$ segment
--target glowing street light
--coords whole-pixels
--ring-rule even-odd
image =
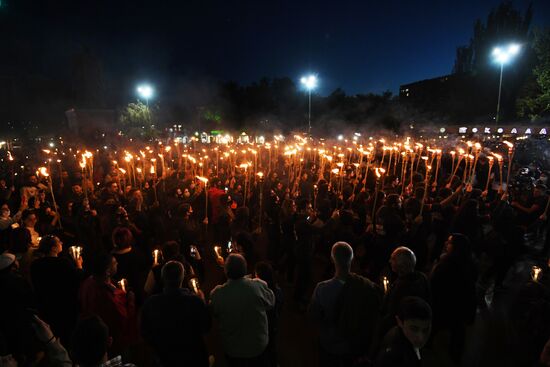
[[[308,99],[309,103],[308,114],[308,120],[309,132],[311,135],[311,91],[317,87],[318,81],[317,77],[314,75],[308,75],[310,76],[305,76],[300,79],[301,84],[305,87],[308,92]]]
[[[151,123],[151,115],[148,102],[151,97],[153,96],[154,92],[154,90],[152,86],[148,84],[140,84],[136,89],[138,93],[141,97],[145,99],[146,103],[147,112],[147,116],[150,123]]]
[[[495,47],[493,50],[492,55],[495,61],[500,64],[500,72],[499,91],[498,95],[497,108],[495,122],[499,122],[499,115],[500,107],[501,93],[503,74],[503,68],[505,64],[511,61],[511,59],[519,53],[521,47],[517,44],[511,44],[505,47]]]
[[[151,85],[145,84],[141,85],[140,84],[137,88],[137,91],[140,96],[146,100],[146,103],[148,107],[148,100],[152,97],[154,93],[154,90]]]

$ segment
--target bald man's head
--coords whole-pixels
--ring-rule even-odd
[[[394,250],[391,256],[390,261],[391,267],[394,272],[400,275],[403,275],[411,273],[415,270],[416,262],[416,257],[413,251],[406,247],[402,246]]]
[[[331,257],[337,269],[343,271],[347,271],[349,272],[353,258],[353,249],[348,243],[344,242],[338,242],[333,245],[331,252]]]

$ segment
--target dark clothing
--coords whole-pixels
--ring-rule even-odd
[[[389,329],[395,325],[395,315],[397,314],[402,298],[414,296],[419,297],[430,303],[430,292],[428,279],[423,273],[415,271],[414,272],[398,278],[391,284],[387,295],[384,302],[383,313],[384,317],[382,329],[380,335],[383,336]]]
[[[197,222],[190,218],[183,218],[185,219],[179,220],[177,224],[179,228],[179,236],[181,248],[181,252],[186,256],[190,256],[190,246],[193,245],[198,246],[200,238],[200,228],[197,223]]]
[[[20,360],[29,347],[29,341],[32,341],[35,333],[30,324],[30,320],[32,313],[31,309],[34,308],[34,301],[31,287],[25,278],[9,269],[0,271],[0,292],[1,296],[0,307],[0,334],[4,339],[6,343],[5,350],[3,355],[12,354],[16,360]]]
[[[407,339],[399,327],[396,326],[386,334],[374,366],[377,367],[422,367],[422,361],[418,358],[412,344]]]
[[[476,291],[475,287],[477,275],[473,263],[462,263],[448,256],[444,256],[434,268],[431,275],[430,282],[432,293],[432,304],[434,319],[434,326],[447,326],[459,323],[464,324],[473,322],[476,310]]]
[[[142,310],[141,327],[142,336],[153,349],[163,366],[174,366],[178,365],[191,366],[208,366],[208,355],[202,335],[210,330],[211,324],[211,319],[205,304],[202,300],[185,289],[176,290],[166,290],[161,294],[153,296],[145,302]]]
[[[432,300],[434,335],[441,330],[449,330],[451,341],[449,347],[449,351],[452,359],[458,364],[463,353],[465,342],[465,331],[466,325],[470,324],[474,321],[477,307],[476,292],[476,282],[477,274],[473,261],[460,260],[447,255],[442,257],[440,261],[434,268],[432,272],[430,281],[432,293]]]
[[[257,357],[249,358],[242,358],[232,357],[226,354],[225,357],[226,357],[227,365],[230,367],[268,367],[269,365],[268,357],[267,353],[267,349]]]
[[[350,273],[345,283],[338,299],[335,305],[335,310],[337,318],[337,328],[347,341],[351,349],[352,355],[363,355],[368,353],[373,344],[380,322],[382,298],[382,293],[378,286],[366,278],[356,274]]]
[[[322,348],[328,353],[339,356],[360,356],[368,353],[377,330],[380,317],[381,301],[381,293],[377,286],[366,278],[351,273],[345,281],[335,278],[319,283],[314,291],[310,308],[310,313],[313,319],[320,324],[320,340]]]
[[[150,266],[148,260],[143,253],[136,248],[132,248],[130,251],[122,254],[113,253],[113,255],[116,259],[118,263],[118,268],[116,276],[117,280],[124,278],[128,281],[128,286],[136,295],[136,302],[138,305],[143,303],[144,297],[144,287]]]
[[[30,271],[32,283],[37,298],[38,306],[41,316],[52,328],[54,334],[60,337],[63,342],[68,342],[77,320],[78,312],[78,290],[81,279],[81,273],[67,258],[53,257],[44,257],[34,261],[31,265]]]

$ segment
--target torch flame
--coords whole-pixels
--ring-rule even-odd
[[[39,167],[39,169],[38,170],[41,175],[47,177],[49,176],[49,172],[48,174],[47,169],[46,167]]]

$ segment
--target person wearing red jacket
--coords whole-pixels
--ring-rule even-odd
[[[109,351],[109,356],[117,356],[134,343],[137,333],[137,325],[135,307],[135,297],[133,292],[117,288],[111,278],[116,274],[117,268],[117,262],[114,256],[110,254],[101,254],[95,259],[92,271],[92,275],[85,280],[81,286],[79,293],[79,300],[81,307],[81,313],[83,317],[94,315],[100,316],[111,332],[113,343]]]
[[[210,214],[211,212],[209,223],[212,224],[217,224],[222,213],[222,207],[220,199],[224,194],[225,196],[225,191],[220,188],[221,182],[218,178],[213,178],[211,181],[211,186],[208,192],[208,197],[210,209]]]

